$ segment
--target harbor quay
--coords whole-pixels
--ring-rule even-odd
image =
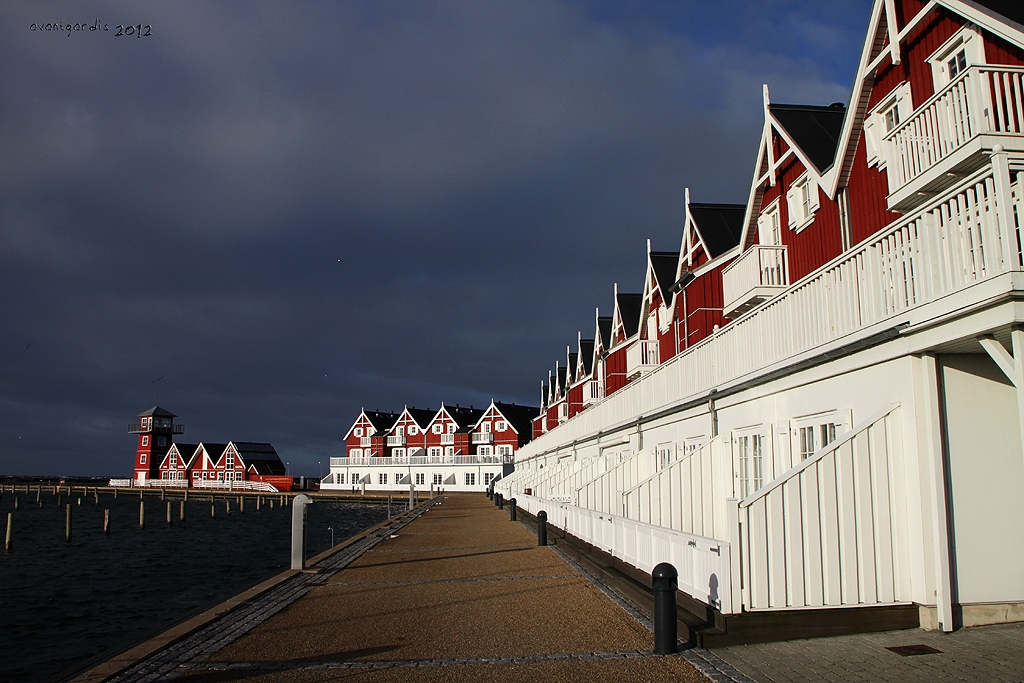
[[[311,559],[304,570],[288,571],[74,678],[73,683],[179,680],[195,683],[230,681],[530,681],[539,680],[590,681],[615,680],[644,681],[883,681],[1024,680],[1024,626],[1013,624],[968,628],[949,634],[911,629],[703,649],[686,642],[686,625],[681,619],[677,654],[655,655],[650,606],[593,573],[558,527],[549,527],[548,546],[538,546],[535,518],[518,508],[518,521],[512,521],[509,500],[501,510],[484,495],[457,493],[431,498]]]

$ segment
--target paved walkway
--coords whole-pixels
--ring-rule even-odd
[[[116,683],[167,680],[207,683],[247,680],[275,683],[318,681],[443,681],[506,682],[602,680],[767,683],[822,681],[955,681],[1024,683],[1024,625],[973,628],[949,635],[913,630],[705,650],[691,648],[671,657],[655,656],[649,619],[558,552],[557,546],[537,548],[535,536],[481,495],[453,494],[418,512],[406,515],[319,563],[319,572],[294,575],[113,679]],[[927,644],[942,652],[906,658],[886,649],[891,646]]]

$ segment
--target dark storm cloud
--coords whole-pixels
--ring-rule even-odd
[[[612,281],[639,290],[645,237],[664,249],[678,248],[684,186],[699,201],[744,201],[761,123],[760,84],[768,81],[777,100],[826,103],[847,97],[849,75],[809,58],[846,35],[854,60],[867,8],[829,24],[828,12],[792,4],[734,4],[731,26],[699,4],[633,5],[627,16],[600,3],[281,3],[35,2],[5,4],[0,15],[0,306],[0,472],[125,473],[132,447],[123,427],[137,412],[157,403],[179,414],[190,440],[269,440],[306,474],[336,450],[359,405],[382,409],[501,399],[535,403],[537,382],[580,329],[590,333],[594,307],[610,305]],[[33,22],[93,22],[97,17],[112,30],[66,34],[28,30]],[[113,37],[116,24],[152,24],[151,38]],[[776,30],[778,20],[795,45],[761,40],[751,25]]]

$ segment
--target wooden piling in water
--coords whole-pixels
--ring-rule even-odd
[[[210,510],[210,514],[211,518],[215,518],[215,506],[216,505],[211,502]]]
[[[104,510],[103,531],[104,535],[109,535],[110,527],[110,512],[109,508]]]
[[[14,504],[13,508],[16,512],[19,508],[19,497],[15,495],[14,500]]]
[[[231,503],[230,499],[226,499],[225,502],[225,511],[226,515],[230,515],[231,513],[231,509],[230,507]]]
[[[161,487],[160,491],[161,497],[161,501],[165,500],[166,494],[166,489]]]
[[[98,489],[94,487],[94,504],[98,505]]]
[[[72,506],[69,502],[66,506],[65,540],[70,543],[72,539]]]
[[[144,501],[140,494],[139,509],[139,526],[140,530],[145,529],[145,518]]]
[[[169,500],[166,503],[166,522],[169,527],[172,523],[172,504]]]
[[[12,542],[13,520],[13,512],[9,512],[7,518],[7,525],[5,539],[5,552],[9,552],[13,546]]]
[[[261,497],[257,495],[256,500],[256,506],[255,508],[258,513],[260,510],[260,505]]]
[[[179,521],[184,522],[186,518],[185,511],[185,502],[183,499],[179,504]]]

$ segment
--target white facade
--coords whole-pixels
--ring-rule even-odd
[[[408,493],[410,485],[418,492],[483,492],[492,481],[512,470],[513,456],[478,455],[474,456],[422,456],[363,457],[348,457],[330,458],[330,473],[321,481],[321,490],[363,491]]]

